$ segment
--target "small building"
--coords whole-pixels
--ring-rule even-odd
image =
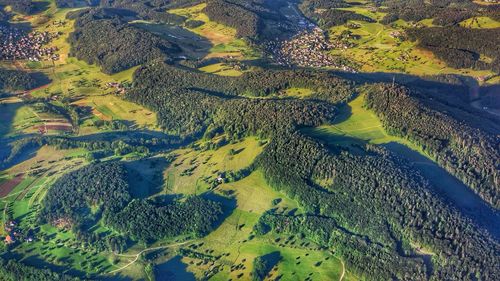
[[[10,235],[7,235],[4,240],[5,244],[9,245],[15,243],[15,238]]]

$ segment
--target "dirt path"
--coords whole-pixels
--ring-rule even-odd
[[[125,257],[134,257],[134,259],[129,263],[120,268],[114,270],[107,273],[108,274],[113,274],[115,273],[123,270],[135,263],[143,253],[144,253],[155,250],[170,248],[179,246],[187,244],[195,241],[197,240],[190,240],[182,242],[179,243],[171,244],[164,246],[153,247],[145,249],[134,255],[118,255],[116,256]]]
[[[342,265],[342,273],[340,277],[339,281],[342,281],[345,275],[345,265],[343,261],[341,259],[340,261]]]

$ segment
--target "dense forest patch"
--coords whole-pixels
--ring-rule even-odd
[[[291,87],[311,87],[317,91],[316,97],[331,102],[338,102],[347,100],[353,94],[352,83],[327,73],[304,71],[281,71],[263,70],[246,73],[238,77],[226,77],[189,70],[182,69],[162,63],[155,63],[139,68],[134,75],[134,88],[126,95],[133,101],[144,105],[159,113],[159,124],[172,133],[184,136],[202,133],[212,122],[217,121],[215,127],[223,127],[238,135],[247,134],[275,134],[282,130],[288,130],[298,125],[317,125],[332,117],[333,108],[314,100],[280,99],[262,99],[242,97],[240,96],[268,96]],[[243,112],[246,117],[241,116]]]
[[[157,36],[128,24],[124,17],[132,17],[135,15],[121,10],[98,9],[96,10],[92,9],[77,13],[70,16],[77,19],[75,25],[75,30],[71,35],[69,39],[71,46],[70,54],[80,59],[85,61],[90,64],[96,63],[101,66],[103,72],[109,74],[116,73],[155,59],[165,59],[172,58],[181,51],[178,46],[168,41]]]
[[[69,275],[55,272],[48,269],[40,269],[33,267],[25,265],[12,259],[6,260],[0,257],[0,273],[3,281],[28,280],[51,281],[55,280],[68,281],[73,281],[82,280],[79,278],[73,277]]]
[[[420,47],[430,50],[440,59],[444,61],[452,67],[457,68],[491,69],[500,74],[500,28],[488,29],[472,29],[460,27],[431,27],[429,28],[411,29],[407,32],[411,39],[417,40]],[[484,60],[483,55],[490,59]]]
[[[348,265],[362,275],[379,276],[382,280],[396,276],[400,279],[427,279],[433,276],[439,279],[459,279],[476,274],[476,269],[481,268],[480,272],[482,278],[491,280],[497,273],[493,266],[498,258],[494,253],[499,249],[500,245],[485,231],[453,209],[432,192],[426,180],[417,172],[383,149],[369,145],[364,148],[365,155],[353,155],[339,147],[337,152],[331,148],[326,148],[316,141],[297,133],[287,137],[276,138],[266,148],[260,158],[260,164],[269,183],[289,196],[296,199],[312,216],[294,222],[294,217],[279,217],[280,225],[270,222],[264,217],[264,225],[258,229],[274,228],[277,232],[302,233],[321,244],[326,243],[340,250]],[[431,265],[425,263],[418,257],[412,254],[413,248],[406,246],[400,247],[400,242],[404,245],[410,242],[430,247],[438,253],[435,262]],[[364,206],[374,206],[375,212],[368,212]],[[444,237],[453,237],[451,241],[463,241],[456,244]],[[474,263],[478,260],[482,260],[481,266]],[[443,230],[443,236],[435,234]]]
[[[38,85],[37,81],[33,76],[28,73],[22,71],[16,70],[12,70],[0,68],[0,90],[26,90],[34,88]]]
[[[465,122],[444,114],[418,100],[405,88],[390,88],[378,86],[366,96],[366,103],[369,108],[374,110],[381,119],[389,133],[407,138],[414,142],[435,158],[438,163],[473,189],[486,201],[496,208],[500,207],[499,189],[500,177],[498,169],[498,162],[500,158],[498,147],[500,141],[497,135],[492,134],[487,131],[473,127]],[[460,109],[450,109],[450,111],[459,111]]]
[[[127,177],[128,172],[121,163],[100,163],[87,166],[79,170],[66,174],[53,185],[42,202],[43,208],[39,216],[41,221],[64,227],[71,227],[84,237],[86,233],[79,230],[85,225],[92,225],[102,218],[108,226],[136,241],[150,242],[165,238],[169,238],[184,234],[192,234],[199,236],[208,234],[223,213],[219,203],[199,197],[190,197],[182,202],[169,202],[141,199],[132,199]]]

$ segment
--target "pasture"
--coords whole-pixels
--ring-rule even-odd
[[[245,58],[246,59],[255,58],[260,55],[243,40],[236,38],[236,29],[211,21],[203,11],[207,4],[203,3],[194,6],[178,9],[169,10],[170,13],[186,17],[188,20],[195,21],[200,21],[204,23],[198,27],[190,28],[185,27],[194,33],[195,33],[209,40],[213,46],[210,50],[210,53],[206,56],[207,58],[214,57],[228,57],[241,59]]]
[[[392,143],[400,143],[419,153],[424,154],[420,148],[409,141],[402,138],[390,135],[386,132],[380,119],[371,111],[364,107],[364,96],[360,95],[341,109],[340,113],[336,118],[332,124],[324,125],[311,129],[305,129],[305,131],[315,137],[321,138],[328,143],[345,146],[350,146],[354,143],[364,143],[366,142],[378,145]]]
[[[224,175],[230,172],[237,172],[250,166],[263,149],[256,138],[249,137],[240,142],[226,145],[214,150],[199,150],[187,149],[175,150],[171,154],[175,159],[169,167],[164,171],[165,185],[165,192],[168,194],[199,194],[210,189],[211,185],[218,177],[222,177],[227,180]]]

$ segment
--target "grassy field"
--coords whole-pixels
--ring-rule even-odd
[[[222,194],[232,190],[236,203],[236,208],[229,217],[225,219],[221,226],[197,243],[196,252],[203,253],[209,253],[214,256],[223,255],[215,264],[222,265],[221,270],[210,279],[213,280],[249,280],[252,269],[253,260],[258,256],[278,251],[282,258],[272,271],[270,281],[279,276],[284,280],[305,280],[308,276],[315,280],[339,280],[342,270],[342,265],[339,259],[328,251],[320,250],[313,242],[294,237],[279,236],[272,234],[261,237],[253,237],[252,233],[253,227],[263,213],[271,208],[275,208],[279,211],[288,211],[297,209],[297,215],[302,212],[295,201],[289,199],[285,196],[269,187],[265,181],[262,172],[258,170],[243,180],[227,184],[222,184],[216,190]],[[187,270],[192,272],[200,279],[208,268],[198,265],[199,260],[191,257],[185,257],[181,260],[187,266]],[[348,271],[343,280],[355,280]],[[273,202],[276,198],[282,200],[274,206]]]
[[[409,27],[409,23],[401,20],[396,21],[394,25],[385,25],[378,22],[385,14],[378,12],[374,12],[369,9],[370,4],[342,9],[355,12],[371,18],[377,21],[373,23],[361,21],[350,21],[361,26],[357,29],[350,29],[344,25],[340,26],[335,26],[328,31],[331,38],[335,38],[346,30],[350,30],[352,34],[360,36],[360,38],[350,40],[358,45],[354,48],[342,49],[336,49],[331,52],[332,54],[347,57],[360,65],[363,72],[391,72],[406,73],[416,75],[459,74],[477,77],[493,75],[492,71],[480,71],[468,69],[454,69],[449,67],[443,62],[436,58],[431,52],[418,48],[415,42],[411,42],[406,40],[402,41],[394,37],[395,32],[402,32],[404,27]],[[420,21],[419,23],[426,26],[431,26],[432,19]],[[492,25],[491,21],[486,21],[482,18],[481,21],[485,21],[485,25]]]
[[[232,76],[234,77],[242,75],[243,73],[242,71],[234,69],[233,67],[228,65],[224,63],[217,63],[215,64],[214,64],[199,68],[199,70],[200,70],[207,73],[215,74],[223,76]]]
[[[310,134],[325,140],[329,143],[349,146],[354,143],[361,142],[367,142],[380,145],[394,142],[402,144],[424,155],[424,153],[419,147],[406,140],[399,137],[389,135],[384,129],[380,119],[371,111],[363,107],[365,98],[361,95],[349,103],[346,107],[342,108],[338,117],[336,117],[337,122],[334,121],[334,124],[320,126],[316,128],[305,130]]]
[[[248,138],[240,142],[233,144],[226,145],[216,150],[211,150],[201,151],[190,149],[177,150],[172,153],[176,158],[164,173],[165,183],[165,192],[175,194],[198,194],[208,190],[212,182],[223,173],[231,171],[235,172],[245,168],[251,165],[255,158],[259,155],[263,148],[255,138]]]
[[[460,23],[461,26],[469,28],[499,28],[500,26],[500,22],[497,21],[489,17],[475,17],[466,20]]]
[[[195,28],[187,28],[191,31],[208,39],[213,45],[207,57],[222,57],[243,58],[248,59],[257,57],[260,55],[254,50],[243,40],[236,38],[236,29],[211,21],[203,11],[207,4],[203,3],[197,5],[185,8],[168,10],[170,13],[186,17],[189,20],[203,21],[205,23]]]

